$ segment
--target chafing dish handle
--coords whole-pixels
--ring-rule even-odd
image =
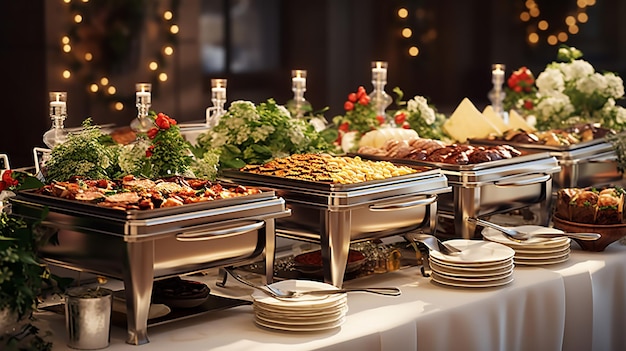
[[[369,208],[372,211],[391,211],[399,209],[405,209],[412,208],[420,206],[430,205],[436,201],[438,196],[436,194],[432,194],[426,198],[407,202],[399,203],[398,202],[383,204],[378,204],[370,205]]]
[[[521,186],[537,184],[544,183],[550,180],[553,177],[549,174],[545,174],[545,175],[537,177],[529,178],[518,179],[518,180],[507,182],[495,182],[494,185],[498,187],[508,187]]]
[[[225,225],[210,225],[195,227],[190,231],[183,232],[176,235],[176,240],[181,241],[188,242],[209,240],[213,239],[217,236],[224,237],[236,236],[247,232],[260,229],[265,225],[265,221],[258,221],[253,223],[244,225],[238,225],[238,223],[232,223]]]

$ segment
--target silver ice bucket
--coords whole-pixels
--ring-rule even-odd
[[[67,342],[68,346],[75,349],[88,350],[102,349],[108,347],[110,342],[110,335],[112,304],[112,298],[113,294],[111,290],[99,287],[96,293],[93,288],[81,287],[68,289],[65,304],[66,326],[68,340]]]

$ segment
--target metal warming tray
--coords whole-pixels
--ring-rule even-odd
[[[583,142],[576,144],[564,146],[554,146],[538,144],[524,143],[506,143],[521,151],[529,153],[538,153],[547,152],[552,156],[556,157],[561,168],[560,172],[553,177],[553,190],[556,191],[561,188],[576,187],[584,187],[596,185],[603,185],[622,180],[623,176],[618,169],[618,162],[616,153],[611,143],[602,138],[592,140]],[[497,140],[484,140],[472,140],[471,144],[496,145],[501,145],[505,142]],[[620,133],[618,137],[626,138],[626,133]]]
[[[472,239],[475,235],[475,224],[468,222],[466,218],[505,212],[535,204],[540,204],[539,222],[544,225],[548,224],[550,217],[552,184],[551,180],[552,174],[561,171],[556,158],[548,153],[530,153],[512,158],[475,164],[461,165],[434,162],[407,160],[392,160],[396,162],[411,165],[427,165],[440,168],[452,187],[452,192],[440,196],[438,201],[439,213],[442,217],[453,218],[455,236],[459,236],[465,239]]]
[[[277,235],[320,244],[321,248],[325,281],[339,287],[342,286],[350,243],[355,241],[368,240],[419,230],[435,231],[437,195],[451,191],[446,178],[439,169],[428,167],[421,167],[420,172],[386,179],[352,184],[337,184],[305,181],[251,173],[237,170],[224,170],[223,176],[240,184],[256,186],[265,186],[275,190],[278,195],[284,198],[292,212],[291,216],[276,220]]]
[[[95,273],[124,281],[127,312],[128,344],[147,344],[147,320],[154,280],[202,270],[213,267],[247,262],[260,257],[265,258],[267,282],[272,282],[275,247],[275,219],[291,215],[284,201],[271,191],[245,196],[150,210],[120,210],[39,194],[33,191],[21,191],[11,200],[13,214],[32,220],[39,220],[45,215],[42,224],[58,235],[41,249],[40,254],[45,261],[68,268]]]

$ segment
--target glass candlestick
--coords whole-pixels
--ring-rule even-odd
[[[505,64],[492,64],[492,82],[493,86],[492,90],[488,93],[488,97],[491,103],[491,105],[495,113],[496,113],[504,119],[506,119],[506,115],[503,108],[503,101],[505,97],[506,93],[502,88],[505,78]]]
[[[294,94],[294,98],[286,102],[286,106],[290,113],[292,117],[299,118],[304,117],[305,113],[309,112],[313,109],[311,105],[304,97],[304,93],[306,92],[306,86],[307,70],[291,70],[292,82],[292,90]]]
[[[51,148],[64,142],[67,138],[67,133],[64,127],[64,121],[67,117],[67,92],[49,92],[49,115],[52,121],[51,129],[44,133],[43,138],[43,142],[50,148]]]
[[[148,117],[149,110],[151,106],[151,83],[138,83],[135,85],[136,89],[136,96],[137,118],[131,122],[131,127],[134,131],[139,132],[146,132],[154,126],[154,124]]]
[[[216,126],[219,122],[221,117],[225,114],[224,106],[226,102],[226,95],[227,79],[216,78],[211,80],[211,93],[212,97],[211,99],[213,106],[206,109],[206,124],[208,128],[212,128]]]
[[[369,94],[370,102],[373,105],[378,116],[383,116],[387,124],[394,124],[390,116],[387,116],[386,109],[392,102],[392,98],[386,93],[384,89],[387,82],[387,71],[388,63],[384,61],[372,61],[372,83],[374,90]]]

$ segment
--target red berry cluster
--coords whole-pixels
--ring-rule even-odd
[[[398,112],[394,117],[395,125],[405,129],[411,129],[411,127],[408,121],[407,122],[407,117],[405,113],[403,112]]]
[[[512,73],[507,82],[509,88],[518,93],[524,92],[529,93],[533,91],[534,87],[535,79],[531,71],[527,67],[523,66],[517,70]]]
[[[165,131],[169,130],[171,126],[178,124],[176,120],[163,113],[158,113],[155,119],[155,123],[157,127],[154,127],[147,131],[147,135],[149,139],[154,140],[158,134],[161,130]],[[146,151],[146,157],[151,157],[154,151],[155,145],[151,145]]]
[[[344,109],[347,111],[352,111],[357,103],[364,106],[369,105],[370,99],[365,90],[364,86],[359,86],[356,92],[351,92],[353,93],[348,94],[348,98],[344,105]]]
[[[10,188],[10,187],[19,185],[19,181],[18,180],[13,178],[13,171],[9,169],[10,170],[5,170],[2,174],[2,179],[0,182],[0,191]]]

